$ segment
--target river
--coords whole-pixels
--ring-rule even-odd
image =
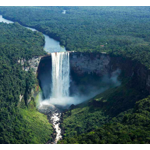
[[[45,38],[45,41],[44,50],[49,53],[56,52],[62,52],[66,51],[65,47],[62,47],[59,42],[55,40],[44,34],[43,34]],[[15,22],[6,19],[5,20],[1,14],[0,16],[0,22],[3,22],[9,24],[9,23],[13,23]],[[37,30],[33,28],[27,27],[24,26],[24,27],[29,29],[33,31],[37,31]]]
[[[58,52],[62,52],[66,51],[65,47],[62,47],[59,42],[55,40],[44,34],[43,34],[45,38],[45,41],[44,50],[49,53]],[[57,144],[58,141],[62,138],[61,133],[61,128],[59,127],[60,123],[60,121],[61,113],[57,111],[57,109],[54,111],[53,111],[51,119],[53,126],[56,132],[56,137],[53,143],[56,144]],[[15,22],[8,20],[2,17],[4,16],[0,15],[0,22],[3,22],[8,24],[13,23]],[[24,27],[33,31],[35,31],[39,32],[39,31],[33,28],[28,27],[24,26]],[[45,107],[46,109],[46,106]]]

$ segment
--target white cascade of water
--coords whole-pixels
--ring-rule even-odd
[[[60,52],[56,53],[51,53],[52,59],[52,93],[51,97],[54,98],[70,97],[69,96],[70,79],[70,67],[69,56],[69,52]]]

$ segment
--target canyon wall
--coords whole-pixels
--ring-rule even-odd
[[[32,69],[34,74],[36,75],[37,70],[41,59],[43,57],[41,56],[37,56],[33,57],[33,58],[28,60],[22,59],[18,60],[18,63],[20,63],[22,67],[23,70],[25,71],[29,71],[29,69]]]
[[[95,74],[101,76],[108,73],[110,66],[109,68],[110,59],[109,55],[100,53],[83,53],[75,52],[71,52],[70,55],[70,64],[71,70],[73,70],[75,72],[80,75],[87,73],[88,74]]]
[[[49,55],[43,56],[40,61],[37,72],[37,76],[39,83],[39,87],[40,85],[42,92],[43,90],[43,97],[44,99],[50,97],[51,90],[52,78],[52,59],[50,53]]]
[[[131,81],[135,82],[137,86],[138,86],[143,90],[147,90],[150,94],[150,70],[148,70],[145,66],[134,60],[132,60],[129,58],[124,58],[120,56],[109,55],[104,53],[87,53],[71,52],[70,55],[70,62],[71,70],[72,70],[80,75],[84,75],[86,73],[91,74],[95,74],[101,76],[107,73],[109,74],[117,69],[120,69],[122,72],[123,76],[127,78],[131,78]]]
[[[91,74],[99,76],[107,75],[105,74],[111,75],[111,73],[118,69],[122,71],[123,72],[125,77],[129,77],[133,76],[134,71],[135,71],[134,69],[136,65],[137,64],[129,59],[120,57],[121,56],[115,56],[104,53],[85,53],[75,52],[71,52],[70,55],[70,66],[72,71],[76,73],[80,76],[82,76],[86,74]]]
[[[37,75],[37,72],[40,61],[43,56],[37,56],[33,57],[33,58],[28,60],[24,59],[19,59],[18,62],[21,66],[23,68],[21,69],[27,72],[31,69],[32,69],[35,76]],[[30,96],[31,95],[27,101],[27,105],[31,100],[31,97],[35,97],[36,94],[37,96],[38,91],[37,91],[36,92],[34,88],[33,90],[32,88],[31,92]],[[19,98],[19,103],[24,99],[24,95],[21,95],[20,93]],[[38,88],[38,85],[36,85],[37,86]],[[36,89],[37,90],[37,88]]]
[[[150,71],[144,66],[138,62],[134,60],[134,61],[128,58],[124,58],[120,56],[109,55],[105,53],[88,53],[74,52],[70,52],[70,69],[71,77],[74,72],[77,76],[77,78],[81,78],[85,76],[90,75],[94,77],[101,77],[106,74],[111,77],[111,73],[118,69],[122,71],[121,72],[122,77],[130,79],[130,81],[135,84],[134,85],[139,87],[141,90],[141,92],[148,91],[150,94]],[[43,68],[46,71],[49,76],[48,82],[51,82],[51,71],[47,71],[52,69],[51,68],[51,57],[50,53],[49,55],[42,57],[38,68],[38,79],[41,79],[40,78],[41,74],[43,74],[42,76],[47,77],[41,72],[43,72]],[[41,80],[39,80],[41,84]]]

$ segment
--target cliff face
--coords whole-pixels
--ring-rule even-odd
[[[132,80],[136,85],[140,87],[142,91],[141,92],[144,90],[148,91],[150,94],[150,70],[149,70],[143,65],[136,61],[134,61],[128,58],[124,58],[119,56],[114,56],[101,53],[83,53],[73,52],[75,53],[70,53],[70,63],[71,69],[79,75],[85,74],[86,73],[91,74],[96,74],[100,76],[101,76],[107,73],[109,74],[117,69],[120,69],[122,72],[124,77],[127,78],[131,78],[131,82]]]
[[[51,88],[52,78],[51,74],[52,68],[52,64],[51,55],[46,55],[48,56],[43,56],[40,61],[37,72],[37,77],[39,82],[39,86],[40,86],[43,93],[43,97],[44,95],[46,96],[42,98],[46,98],[46,97],[48,98],[51,92]]]
[[[132,82],[141,89],[141,92],[145,90],[149,92],[150,94],[150,71],[145,67],[137,61],[133,61],[128,58],[123,58],[119,56],[107,55],[109,54],[101,53],[86,53],[74,52],[70,52],[70,64],[71,78],[74,73],[78,79],[87,76],[93,76],[93,78],[97,77],[101,77],[106,74],[111,77],[111,73],[118,69],[122,71],[121,72],[124,78],[128,78],[132,79],[130,81]],[[52,70],[51,61],[51,56],[49,53],[49,55],[42,57],[38,68],[38,77],[41,88],[44,87],[42,88],[46,87],[41,85],[47,83],[51,83],[51,68]],[[42,81],[42,78],[46,78],[46,73],[49,77],[48,76],[48,80]],[[45,69],[45,73],[41,73],[44,71]]]
[[[81,75],[85,73],[91,74],[95,73],[97,75],[101,76],[108,73],[109,71],[109,67],[110,59],[109,55],[100,53],[83,53],[73,52],[71,53],[70,54],[70,62],[71,70],[72,70],[78,74]]]
[[[20,63],[22,67],[23,70],[28,72],[30,68],[31,70],[32,68],[34,75],[35,73],[35,77],[37,75],[37,71],[40,61],[42,57],[43,56],[35,56],[37,57],[33,57],[33,58],[28,60],[22,59],[18,60],[18,63]],[[35,93],[37,93],[37,91],[34,91],[34,89],[31,90],[31,95],[29,99],[27,100],[27,104],[31,101],[31,97],[34,97]],[[21,102],[24,97],[25,96],[20,94],[19,97],[19,102]]]
[[[22,67],[23,70],[25,71],[29,71],[29,69],[32,69],[34,74],[36,75],[37,70],[42,56],[35,56],[37,57],[33,57],[33,58],[28,60],[28,61],[24,59],[22,59],[18,60],[18,63],[20,63]]]

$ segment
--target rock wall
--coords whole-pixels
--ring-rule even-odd
[[[23,97],[24,96],[20,94],[19,97],[19,102],[21,102],[21,101]]]
[[[29,71],[29,69],[33,69],[33,73],[36,75],[37,70],[41,59],[43,57],[41,56],[37,56],[33,57],[33,58],[28,60],[28,61],[24,59],[22,59],[18,60],[18,63],[20,63],[22,67],[23,70],[25,71]]]
[[[32,68],[34,75],[37,75],[37,71],[40,61],[43,56],[36,56],[34,57],[33,58],[28,60],[22,59],[18,60],[18,62],[22,67],[23,70],[28,72],[30,68],[31,70]],[[31,90],[31,95],[29,99],[28,99],[26,104],[27,104],[31,101],[31,97],[34,97],[37,93],[37,91],[34,91],[34,89]],[[20,102],[24,99],[24,95],[21,95],[20,93],[19,97],[19,101],[18,106]]]
[[[43,92],[43,98],[48,98],[50,96],[51,90],[52,78],[51,74],[52,68],[52,64],[51,55],[46,55],[48,56],[43,56],[40,61],[37,72],[37,76],[39,83],[39,85],[40,87]]]
[[[135,86],[137,86],[141,88],[141,92],[144,91],[148,91],[150,94],[150,70],[148,70],[145,66],[134,60],[134,61],[129,58],[124,58],[120,56],[117,56],[109,55],[105,53],[88,53],[74,52],[70,52],[70,70],[74,72],[78,75],[78,77],[84,76],[86,74],[100,76],[102,76],[106,74],[110,75],[112,72],[118,69],[120,69],[122,73],[123,77],[132,79],[129,81],[134,82]],[[51,60],[51,56],[49,53],[49,55],[42,57],[41,60],[40,64],[43,65],[44,60],[49,60],[49,69],[51,69],[51,64],[50,66]],[[42,72],[42,66],[39,65],[38,69],[38,73]]]
[[[72,70],[77,73],[81,75],[85,73],[92,74],[94,73],[100,76],[101,76],[108,73],[110,66],[109,68],[110,59],[109,55],[101,53],[83,53],[74,52],[70,53],[70,65]]]
[[[86,74],[95,74],[99,76],[101,76],[105,74],[109,74],[109,75],[114,71],[118,69],[120,69],[122,73],[122,75],[126,78],[130,78],[131,80],[129,81],[134,82],[135,86],[139,86],[137,87],[141,88],[141,92],[148,91],[150,94],[150,70],[148,70],[145,66],[138,62],[129,58],[124,58],[120,56],[109,55],[104,53],[87,53],[71,52],[70,55],[70,62],[71,70],[72,70],[78,74],[80,76]]]

